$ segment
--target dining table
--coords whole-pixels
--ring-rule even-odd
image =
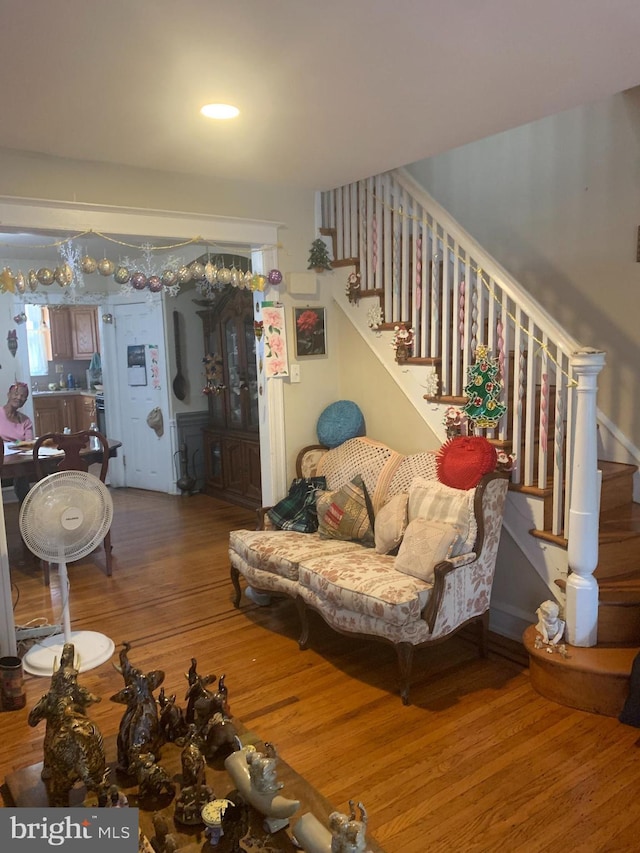
[[[10,443],[5,443],[4,456],[1,473],[2,480],[20,477],[26,477],[31,481],[35,481],[37,477],[32,447],[24,448],[12,448]],[[60,459],[64,456],[64,452],[52,447],[41,447],[38,459],[43,476],[56,472]],[[88,447],[80,451],[80,455],[89,465],[102,462],[103,456],[103,448],[95,449]],[[109,452],[109,458],[116,457],[118,448],[122,447],[122,442],[117,440],[108,438]]]

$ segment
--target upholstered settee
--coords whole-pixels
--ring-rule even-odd
[[[297,477],[326,486],[315,494],[319,528],[315,533],[273,528],[268,511],[259,511],[260,529],[231,531],[229,549],[235,607],[241,605],[241,576],[254,591],[271,596],[286,595],[296,600],[301,623],[300,649],[306,648],[309,641],[309,609],[317,611],[329,626],[342,633],[377,639],[394,644],[399,664],[401,697],[407,705],[414,650],[444,639],[471,622],[478,623],[481,654],[486,654],[490,597],[509,475],[494,470],[476,477],[477,486],[457,490],[439,481],[436,452],[402,455],[383,444],[366,438],[354,438],[331,450],[316,445],[303,449],[297,459]]]

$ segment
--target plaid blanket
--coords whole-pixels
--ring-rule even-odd
[[[267,511],[267,515],[276,528],[308,533],[315,532],[318,527],[318,521],[316,507],[316,496],[318,491],[326,490],[326,477],[296,478],[291,483],[288,495]]]

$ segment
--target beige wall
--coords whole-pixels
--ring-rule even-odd
[[[314,193],[307,190],[157,172],[99,163],[88,163],[0,149],[0,195],[206,214],[279,222],[278,266],[283,273],[306,271],[310,243],[316,238]],[[285,418],[288,470],[293,477],[295,457],[301,446],[317,441],[315,430],[317,418],[324,407],[339,398],[339,340],[333,334],[332,307],[330,288],[323,288],[320,276],[316,291],[301,298],[287,293],[285,287],[281,288],[281,298],[286,307],[289,342],[293,341],[292,306],[304,304],[323,305],[328,308],[329,344],[327,359],[307,359],[303,366],[301,383],[292,385],[288,380],[274,379],[270,382],[284,381]],[[202,338],[200,322],[189,302],[192,295],[185,291],[180,298],[179,309],[186,313],[193,333],[184,344],[190,371],[191,391],[189,400],[177,405],[177,410],[199,410],[205,408],[197,389],[202,379]],[[6,341],[6,328],[12,327],[10,297],[4,293],[0,298],[0,334]]]
[[[359,405],[364,414],[367,434],[370,438],[380,440],[402,453],[411,453],[438,448],[439,441],[419,413],[400,389],[388,371],[376,357],[342,311],[337,311],[336,330],[340,340],[340,394],[343,399],[350,399]]]
[[[487,250],[491,252],[582,345],[607,351],[607,365],[599,380],[598,406],[640,448],[640,409],[637,405],[637,372],[640,359],[640,266],[636,261],[637,231],[640,215],[640,87],[614,97],[518,128],[409,166],[409,171]]]

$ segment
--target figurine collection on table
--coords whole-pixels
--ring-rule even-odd
[[[81,783],[87,791],[85,805],[126,809],[130,804],[152,813],[153,836],[140,838],[140,850],[156,853],[179,853],[179,832],[201,830],[205,846],[235,853],[250,850],[272,850],[267,841],[251,836],[251,809],[261,817],[267,838],[288,826],[291,818],[300,808],[300,801],[284,796],[277,774],[278,755],[275,745],[265,741],[263,750],[242,742],[230,713],[225,675],[199,674],[196,658],[192,658],[186,676],[185,709],[176,703],[176,694],[167,695],[163,686],[165,672],[158,669],[145,672],[135,666],[129,658],[131,644],[122,642],[114,668],[123,676],[124,687],[109,698],[125,706],[116,740],[117,760],[114,781],[106,759],[102,733],[86,713],[89,706],[102,700],[79,684],[73,643],[64,644],[59,666],[52,674],[50,686],[27,716],[30,727],[46,720],[42,777],[49,806],[70,807],[72,790]],[[366,853],[366,812],[359,802],[360,817],[357,821],[352,800],[349,815],[334,812],[327,816],[328,830],[309,812],[301,816],[294,828],[293,844],[309,853]],[[222,795],[207,782],[207,767],[219,760],[236,787]],[[168,743],[180,749],[180,773],[172,775],[162,764],[162,748]],[[153,693],[160,688],[157,700]]]

